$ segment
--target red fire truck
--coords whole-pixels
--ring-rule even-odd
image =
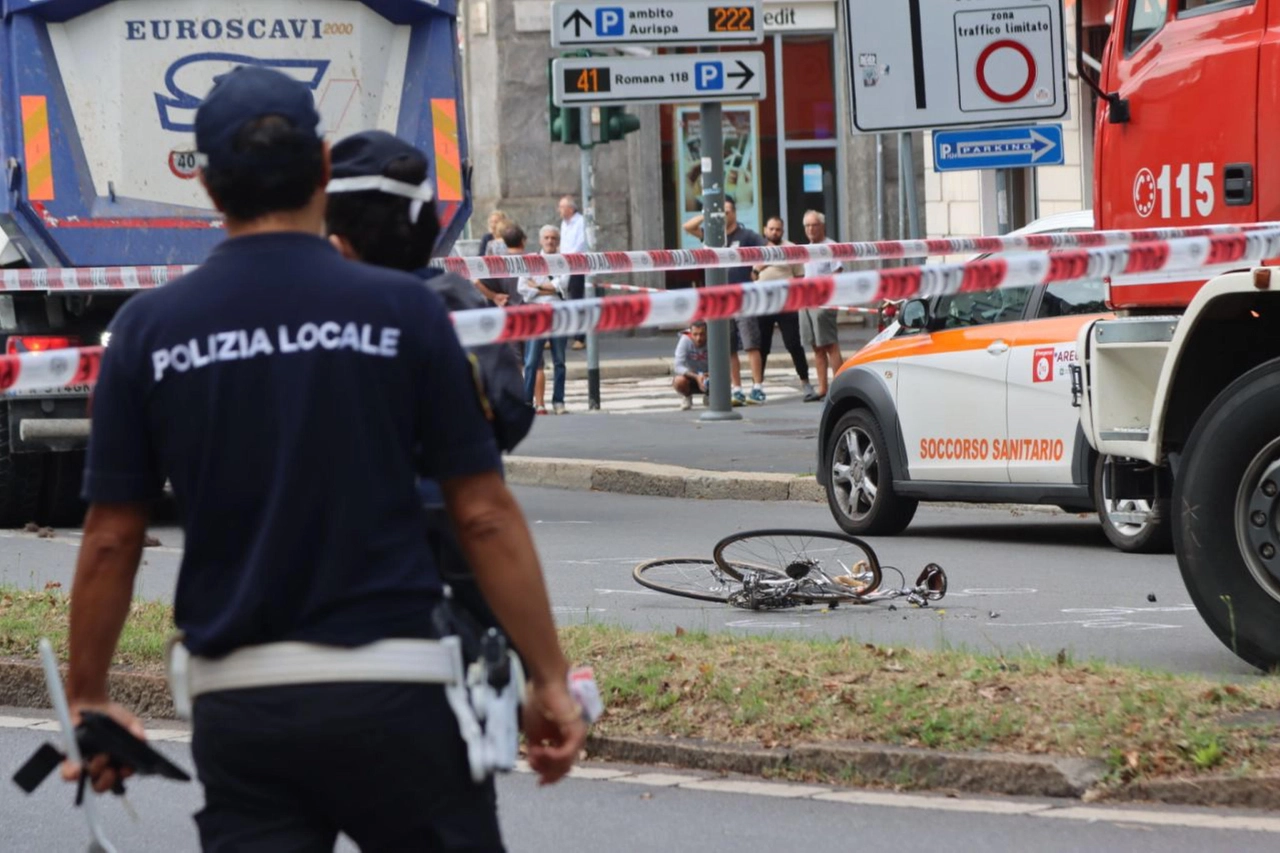
[[[1083,390],[1082,426],[1097,452],[1129,461],[1114,466],[1112,493],[1130,495],[1171,512],[1177,558],[1189,595],[1214,633],[1238,656],[1264,669],[1280,665],[1280,269],[1263,267],[1215,273],[1209,281],[1168,279],[1110,286],[1110,302],[1120,316],[1087,324],[1077,340]],[[1099,229],[1125,229],[1280,220],[1280,183],[1273,172],[1272,129],[1280,129],[1280,0],[1117,0],[1097,79],[1081,66],[1082,78],[1096,85],[1099,97],[1095,123],[1094,206]]]

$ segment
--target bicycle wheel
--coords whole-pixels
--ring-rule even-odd
[[[639,563],[633,570],[633,577],[640,585],[664,593],[700,600],[725,603],[730,595],[742,589],[742,578],[746,572],[757,572],[771,577],[786,578],[782,573],[772,569],[744,566],[736,567],[736,574],[731,575],[722,570],[714,560],[698,558],[662,558]]]
[[[876,590],[882,579],[881,567],[873,550],[862,540],[843,533],[790,529],[768,529],[741,532],[722,539],[715,546],[713,554],[717,567],[726,574],[741,580],[740,572],[745,568],[755,571],[773,571],[797,581],[801,586],[795,595],[806,600],[823,601],[855,600]],[[835,583],[826,581],[824,574]]]

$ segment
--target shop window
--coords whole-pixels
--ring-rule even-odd
[[[783,69],[785,94],[785,132],[788,140],[835,139],[837,135],[833,39],[829,36],[787,37],[782,40]]]

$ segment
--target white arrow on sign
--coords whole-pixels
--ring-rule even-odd
[[[1029,136],[1019,138],[966,141],[953,143],[956,151],[946,156],[947,160],[977,159],[1003,155],[1025,153],[1029,150],[1032,154],[1031,162],[1036,162],[1057,147],[1057,143],[1034,130],[1029,130]]]

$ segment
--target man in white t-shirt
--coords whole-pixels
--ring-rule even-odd
[[[812,347],[817,375],[817,390],[805,395],[805,402],[823,401],[828,389],[828,364],[833,376],[843,362],[839,344],[836,311],[832,309],[805,309],[799,312],[801,338],[805,346]],[[811,244],[834,243],[826,236],[825,215],[819,211],[809,210],[803,216],[803,226],[807,239]],[[804,273],[806,277],[831,275],[842,271],[844,267],[836,260],[814,260],[805,264]]]
[[[572,195],[565,195],[558,201],[558,210],[561,220],[559,228],[560,234],[560,253],[579,253],[588,251],[585,219],[578,209],[576,201]],[[585,294],[585,275],[573,275],[568,278],[568,299],[582,299]],[[585,349],[585,334],[574,337],[572,348],[578,350]]]

